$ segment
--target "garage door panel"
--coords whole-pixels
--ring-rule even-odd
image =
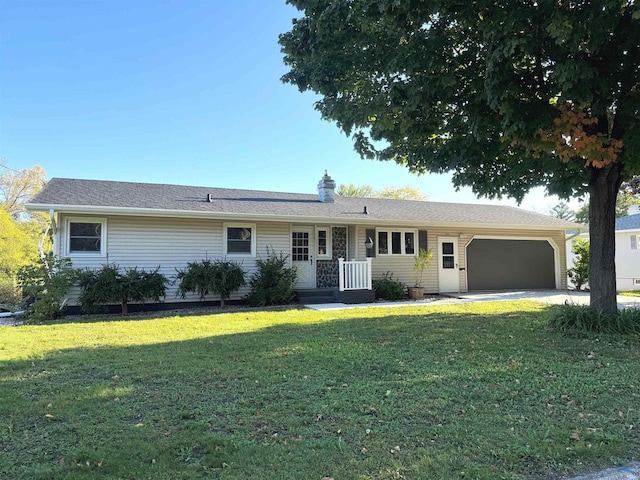
[[[547,241],[539,240],[474,239],[467,247],[467,277],[469,290],[493,290],[547,288],[556,288],[555,281],[555,270],[554,251],[552,247]]]

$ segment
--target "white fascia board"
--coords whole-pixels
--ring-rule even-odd
[[[464,229],[489,229],[493,228],[519,230],[565,231],[568,227],[552,225],[493,223],[467,222],[433,222],[408,219],[401,220],[387,219],[378,219],[362,214],[363,218],[353,217],[315,217],[287,215],[270,215],[266,214],[222,212],[203,212],[188,210],[174,210],[143,208],[131,208],[96,206],[76,205],[33,204],[25,204],[26,209],[34,211],[48,211],[53,210],[58,213],[67,214],[113,215],[134,216],[180,218],[204,218],[221,220],[264,221],[275,221],[302,224],[331,224],[412,227]]]

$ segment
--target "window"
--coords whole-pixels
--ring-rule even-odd
[[[331,227],[318,227],[316,230],[316,258],[321,259],[332,259],[332,248]]]
[[[634,281],[634,286],[636,286],[640,285],[640,280],[639,278],[635,278]]]
[[[309,262],[309,231],[293,231],[292,234],[292,261],[297,262]]]
[[[93,218],[75,218],[67,220],[67,224],[66,255],[93,255],[104,256],[106,253],[106,220]]]
[[[631,235],[630,238],[631,243],[630,241],[631,250],[637,250],[638,248],[637,235]]]
[[[251,256],[255,256],[256,248],[255,233],[256,229],[254,224],[230,224],[224,224],[223,251],[224,255]]]
[[[416,241],[417,235],[416,231],[392,230],[394,231],[377,230],[378,247],[377,254],[380,255],[416,255],[417,251],[416,246]]]

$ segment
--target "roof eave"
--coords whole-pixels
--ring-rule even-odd
[[[53,210],[59,213],[70,214],[113,215],[176,218],[202,218],[222,220],[271,221],[278,221],[292,223],[339,224],[398,226],[424,226],[449,228],[459,227],[484,229],[489,228],[507,228],[517,230],[543,230],[562,231],[573,228],[580,228],[580,225],[570,225],[566,226],[535,224],[494,223],[441,221],[437,222],[426,221],[418,224],[415,219],[381,219],[363,214],[361,218],[349,216],[344,217],[279,215],[229,212],[201,212],[189,210],[177,210],[142,208],[130,208],[99,206],[46,204],[30,203],[25,205],[26,209],[33,211],[49,211]]]

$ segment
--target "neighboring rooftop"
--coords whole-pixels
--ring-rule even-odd
[[[636,214],[630,215],[624,217],[616,218],[615,231],[624,230],[640,230],[640,213]]]
[[[575,223],[513,207],[481,204],[466,204],[372,198],[336,197],[334,203],[319,202],[318,195],[161,184],[53,178],[27,206],[32,210],[51,210],[72,213],[86,213],[152,215],[174,215],[219,218],[229,218],[235,215],[239,218],[274,219],[289,218],[293,221],[308,220],[372,224],[397,222],[402,225],[411,222],[423,225],[448,225],[461,223],[479,225],[506,225],[522,228],[573,229],[585,227]]]

